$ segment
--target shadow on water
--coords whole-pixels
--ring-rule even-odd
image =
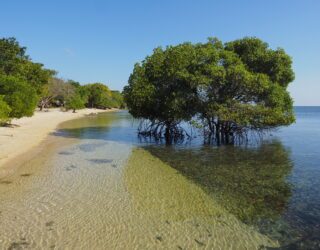
[[[289,158],[288,152],[284,149],[280,142],[275,142],[268,144],[263,144],[256,148],[245,148],[229,146],[219,147],[214,147],[206,146],[196,149],[150,146],[143,147],[153,155],[177,170],[183,175],[199,185],[222,204],[225,208],[244,222],[252,224],[262,219],[276,219],[282,214],[286,207],[291,195],[291,189],[290,185],[286,179],[292,168],[292,164]]]
[[[281,249],[320,249],[320,239],[317,218],[309,218],[303,213],[298,221],[288,218],[288,212],[295,186],[288,180],[294,166],[289,152],[278,139],[270,142],[265,142],[256,147],[246,147],[228,146],[216,147],[204,146],[197,148],[146,146],[142,147],[159,159],[172,167],[199,186],[228,211],[236,216],[245,223],[254,226],[262,233],[281,243]],[[299,215],[294,211],[290,216],[295,218]],[[308,231],[301,226],[307,224]]]

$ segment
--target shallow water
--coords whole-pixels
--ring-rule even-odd
[[[136,135],[136,124],[126,112],[109,113],[67,122],[51,136],[52,143],[37,158],[21,167],[14,175],[0,181],[0,249],[183,249],[273,249],[280,246],[286,249],[318,249],[320,231],[320,173],[319,168],[320,108],[296,108],[297,123],[274,133],[272,137],[258,145],[243,147],[213,147],[203,146],[197,142],[173,147],[168,147],[139,139]]]

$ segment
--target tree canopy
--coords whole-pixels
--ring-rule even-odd
[[[110,89],[105,85],[101,83],[95,83],[91,84],[88,84],[84,87],[87,94],[88,102],[88,106],[90,107],[103,108],[111,108],[112,106],[112,93]]]
[[[292,107],[293,103],[287,89],[288,84],[294,79],[291,59],[283,49],[270,49],[268,44],[257,38],[245,38],[223,44],[218,38],[210,38],[208,42],[195,44],[186,43],[175,46],[170,46],[165,49],[159,48],[155,49],[152,55],[147,57],[140,63],[135,65],[127,86],[124,89],[124,97],[130,113],[137,118],[142,118],[150,121],[149,125],[143,128],[143,132],[149,134],[164,135],[168,138],[182,133],[177,126],[183,121],[189,121],[193,119],[200,120],[208,139],[222,140],[229,144],[236,136],[242,136],[250,131],[260,131],[283,125],[288,125],[295,121]]]
[[[178,135],[180,130],[179,125],[181,121],[191,119],[196,112],[196,106],[197,86],[193,84],[192,80],[193,76],[191,71],[196,55],[195,47],[190,42],[176,46],[170,46],[165,49],[160,48],[156,48],[151,56],[147,57],[141,64],[136,64],[132,73],[129,79],[129,85],[124,88],[124,97],[130,113],[137,118],[144,118],[151,121],[150,128],[153,135],[159,136],[164,132],[166,136],[174,134]]]
[[[66,108],[68,109],[72,109],[75,114],[77,108],[78,109],[83,109],[85,106],[85,104],[83,99],[78,93],[74,95],[67,99],[66,104]]]
[[[40,95],[42,91],[42,87],[47,83],[50,76],[54,75],[55,71],[43,68],[43,64],[39,63],[32,62],[31,58],[26,54],[26,47],[21,47],[15,38],[2,38],[0,41],[0,75],[14,76],[25,81],[32,87],[36,90],[37,94]]]
[[[8,122],[9,121],[9,117],[11,110],[11,109],[8,104],[4,101],[4,96],[2,95],[0,95],[0,125],[1,125]]]
[[[123,96],[120,91],[111,91],[112,97],[112,107],[124,109],[122,108],[125,108],[125,102],[124,104]]]
[[[19,118],[23,116],[31,116],[33,113],[38,101],[39,97],[42,93],[46,84],[48,83],[48,79],[56,72],[43,68],[43,65],[39,63],[34,63],[26,53],[26,48],[19,45],[15,38],[2,38],[0,41],[0,95],[3,96],[2,101],[6,102],[10,109],[9,118]]]
[[[16,78],[12,76],[0,76],[0,95],[3,96],[3,99],[10,108],[9,117],[20,118],[24,116],[32,116],[38,101],[38,96],[37,98],[36,90],[30,87],[28,83],[20,79]]]

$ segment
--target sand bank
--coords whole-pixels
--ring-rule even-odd
[[[20,119],[16,119],[12,120],[13,127],[0,127],[0,178],[6,175],[8,171],[4,168],[7,168],[10,161],[21,155],[26,154],[30,150],[38,145],[52,132],[56,129],[59,124],[65,121],[82,117],[94,113],[109,112],[114,110],[85,109],[77,111],[77,113],[72,113],[72,111],[67,112],[63,112],[58,109],[51,109],[47,112],[36,111],[32,117],[24,117]]]

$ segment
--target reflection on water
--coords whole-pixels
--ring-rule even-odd
[[[61,137],[83,139],[91,139],[107,141],[114,141],[128,144],[132,144],[139,143],[138,138],[136,134],[136,128],[137,122],[126,112],[118,112],[116,113],[110,113],[102,114],[95,116],[89,116],[85,118],[79,119],[65,123],[60,126],[60,129],[53,133],[53,135]]]
[[[34,160],[26,164],[10,178],[0,180],[0,248],[21,249],[25,248],[40,249],[46,248],[105,249],[123,248],[152,249],[188,249],[199,248],[244,249],[275,248],[280,245],[284,249],[320,249],[320,170],[319,166],[320,108],[297,108],[297,123],[274,134],[273,139],[252,147],[215,147],[203,146],[197,141],[188,144],[169,147],[148,142],[141,142],[136,134],[136,122],[125,112],[101,114],[95,117],[87,117],[65,123],[52,136],[54,143]]]

